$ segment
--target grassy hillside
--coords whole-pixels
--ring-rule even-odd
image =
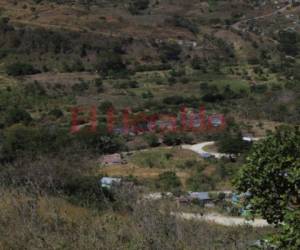
[[[240,213],[239,208],[230,207],[230,202],[215,197],[216,208],[207,208],[196,202],[182,205],[179,200],[190,191],[223,191],[235,188],[232,183],[251,149],[242,143],[242,136],[263,137],[280,125],[296,125],[300,123],[300,36],[300,5],[281,1],[235,0],[231,1],[211,0],[207,1],[191,0],[78,0],[74,1],[50,0],[0,0],[0,249],[248,249],[252,243],[277,230],[270,228],[256,229],[249,227],[224,227],[197,221],[185,221],[174,217],[174,212],[193,211],[202,217],[204,212]],[[204,141],[217,141],[216,145],[208,150],[222,150],[236,155],[227,159],[202,159],[196,154],[180,148],[181,144],[195,144]],[[182,125],[182,107],[186,108],[187,118],[198,117],[199,109],[206,112],[201,122],[204,127],[200,132]],[[99,181],[102,176],[121,177],[126,183],[119,188],[109,190],[100,187]],[[171,121],[175,132],[162,126],[150,132],[142,133],[146,125],[145,117],[157,117],[161,125]],[[152,202],[142,198],[149,192],[173,192],[174,197]],[[226,129],[219,130],[206,124],[211,116],[223,113]],[[101,163],[101,156],[119,153],[125,162],[106,166]],[[77,121],[81,129],[75,134],[71,129],[75,108],[79,109]],[[109,131],[107,111],[114,110],[114,134]],[[89,125],[92,117],[98,127],[91,132]],[[122,112],[129,107],[128,117]]]

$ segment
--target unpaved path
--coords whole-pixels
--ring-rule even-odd
[[[214,145],[216,143],[213,141],[209,141],[211,142],[203,142],[198,144],[192,145],[183,145],[182,147],[183,149],[187,149],[192,151],[198,154],[203,157],[207,157],[212,156],[218,159],[225,158],[229,158],[230,156],[229,154],[225,154],[214,152],[209,152],[204,150],[205,147],[208,146]]]
[[[204,150],[205,147],[213,145],[217,142],[213,141],[210,141],[208,142],[204,142],[193,145],[181,145],[182,149],[185,149],[190,150],[198,154],[202,157],[204,157],[206,158],[211,156],[217,158],[217,159],[226,158],[230,158],[230,154],[219,153],[217,152],[212,152]],[[251,142],[250,141],[254,142],[263,139],[263,137],[253,138],[243,137],[243,140]]]
[[[254,227],[264,227],[271,226],[267,221],[262,219],[246,220],[245,218],[237,217],[230,217],[215,213],[211,213],[202,215],[197,213],[172,213],[173,216],[174,214],[177,218],[186,220],[201,221],[210,222],[225,226],[244,226],[248,225]]]
[[[286,11],[290,5],[289,4],[279,9],[275,10],[270,13],[255,17],[241,20],[236,23],[234,23],[231,27],[236,30],[240,30],[240,24],[244,23],[245,22],[257,20],[273,16],[277,14],[278,13],[280,13]]]

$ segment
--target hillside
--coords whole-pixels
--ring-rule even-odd
[[[273,247],[273,241],[282,249],[298,249],[299,223],[299,134],[295,128],[300,124],[300,1],[213,0],[0,0],[0,249],[194,249],[251,249],[258,246]],[[242,224],[252,217],[261,223]],[[248,186],[256,191],[252,194],[246,190]],[[283,231],[282,224],[292,227]]]

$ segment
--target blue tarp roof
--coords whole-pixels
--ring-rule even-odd
[[[201,200],[208,200],[210,199],[209,194],[208,192],[191,192],[189,193],[190,197]]]

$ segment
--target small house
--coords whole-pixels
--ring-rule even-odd
[[[212,201],[212,199],[209,194],[208,192],[190,192],[189,195],[190,198],[194,200],[197,200],[204,204],[208,203]]]
[[[114,185],[119,185],[121,183],[121,179],[120,178],[104,177],[100,180],[101,187],[108,188],[110,188]]]

